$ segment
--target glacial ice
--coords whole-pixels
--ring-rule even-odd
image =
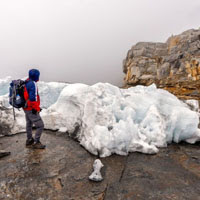
[[[11,83],[12,78],[9,76],[3,79],[0,79],[0,96],[4,95],[8,93],[8,86],[10,81]]]
[[[157,89],[154,84],[148,87],[142,86],[138,86],[127,89],[120,89],[108,83],[100,83],[90,86],[82,84],[45,83],[40,81],[38,85],[42,102],[43,110],[41,114],[45,124],[45,129],[58,130],[62,132],[66,132],[77,139],[83,147],[93,154],[103,157],[109,156],[112,154],[126,155],[130,152],[138,152],[150,154],[158,153],[158,147],[166,147],[169,143],[174,142],[187,141],[185,142],[194,143],[200,140],[200,130],[198,129],[199,119],[199,115],[196,103],[192,102],[187,103],[193,105],[194,111],[189,108],[189,106],[170,93],[161,89]],[[17,119],[14,123],[12,115],[12,109],[8,108],[7,110],[0,110],[0,123],[6,123],[11,129],[13,134],[25,130],[24,114],[23,111],[16,111]],[[5,107],[6,96],[0,96],[0,103],[4,102]]]
[[[89,177],[90,180],[98,182],[103,180],[103,178],[100,171],[103,166],[104,166],[100,160],[98,159],[96,159],[93,164],[93,168],[94,170],[90,176]]]

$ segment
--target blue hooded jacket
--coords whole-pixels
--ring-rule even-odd
[[[40,80],[39,79],[40,74],[39,70],[35,69],[31,69],[29,72],[29,79],[30,79],[36,82]]]
[[[31,69],[29,72],[29,77],[26,81],[25,86],[25,90],[24,94],[25,100],[29,99],[28,103],[28,107],[24,110],[31,110],[33,108],[37,110],[38,111],[40,110],[39,105],[40,105],[40,101],[38,93],[38,88],[37,90],[36,82],[40,80],[39,79],[40,74],[39,70],[35,69]]]

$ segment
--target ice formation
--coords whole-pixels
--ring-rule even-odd
[[[151,154],[158,152],[158,147],[166,147],[168,143],[175,142],[185,141],[190,143],[194,143],[200,140],[200,130],[198,129],[199,117],[195,103],[189,102],[196,107],[193,112],[187,104],[179,100],[173,95],[165,90],[157,89],[155,85],[147,86],[138,86],[127,89],[120,89],[108,83],[98,83],[92,86],[81,84],[43,83],[38,84],[38,85],[44,108],[41,114],[45,124],[45,129],[57,130],[71,134],[74,137],[90,152],[101,157],[105,157],[115,153],[121,155],[126,155],[130,152],[134,151]],[[13,123],[12,111],[10,108],[5,110],[0,110],[0,123],[7,124],[14,133],[26,130],[23,111],[17,111],[17,120]],[[0,102],[5,102],[6,96],[0,96]]]
[[[58,98],[62,89],[68,85],[67,83],[51,82],[47,82],[39,81],[38,84],[37,83],[40,92],[41,102],[41,107],[43,108],[47,108],[57,101]],[[9,85],[12,80],[13,79],[9,76],[4,79],[0,79],[0,101],[3,106],[8,107],[9,107],[8,98],[8,91]],[[22,78],[22,80],[25,80],[25,78]]]
[[[92,173],[89,177],[90,180],[98,182],[103,180],[103,178],[100,171],[103,166],[104,166],[100,160],[98,159],[97,158],[94,162],[93,167],[94,171]]]
[[[190,109],[194,111],[199,112],[199,104],[198,100],[184,100],[184,102],[188,105]]]
[[[11,83],[12,78],[9,76],[4,79],[0,79],[0,96],[4,95],[8,93],[8,86],[10,81]]]

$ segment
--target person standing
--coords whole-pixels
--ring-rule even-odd
[[[41,110],[40,105],[40,97],[38,91],[37,83],[39,80],[40,73],[39,70],[35,69],[31,69],[30,71],[29,69],[29,78],[25,81],[24,94],[24,98],[26,102],[26,104],[24,108],[23,109],[25,113],[26,125],[27,138],[26,143],[26,147],[31,147],[35,149],[45,149],[46,146],[41,143],[40,140],[44,128],[44,124],[42,119],[40,115]],[[33,139],[32,132],[32,126],[35,125],[36,129],[35,139],[34,137]]]

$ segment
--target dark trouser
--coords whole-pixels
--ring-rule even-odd
[[[40,140],[41,135],[44,128],[44,124],[42,118],[41,118],[39,113],[35,114],[32,113],[32,111],[29,111],[25,110],[24,113],[25,111],[26,125],[27,139],[31,139],[32,137],[32,128],[33,124],[34,124],[36,128],[35,141],[35,142],[39,142]]]

